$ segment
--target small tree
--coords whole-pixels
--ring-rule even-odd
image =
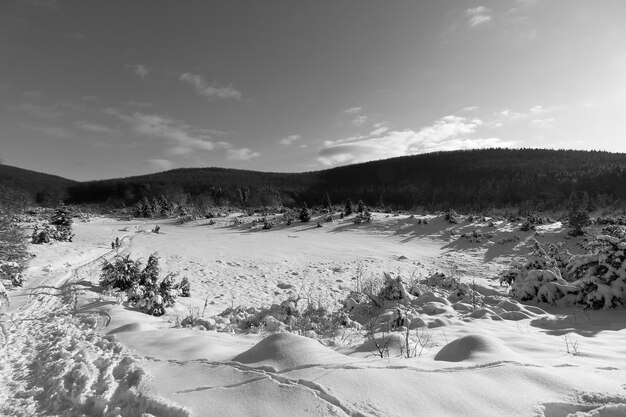
[[[362,200],[359,200],[357,204],[357,212],[359,213],[363,213],[366,209],[365,205]]]
[[[300,212],[299,217],[300,221],[303,222],[309,222],[311,219],[310,211],[305,203]]]
[[[332,203],[328,193],[325,193],[323,203],[323,208],[329,211],[333,210],[332,209]]]
[[[71,211],[63,204],[57,207],[48,224],[43,225],[41,230],[37,225],[32,234],[32,243],[37,244],[48,243],[52,240],[71,242],[74,236],[72,232],[72,223],[73,223]]]
[[[582,209],[576,209],[578,210],[568,212],[569,222],[573,229],[570,233],[573,236],[579,236],[584,234],[583,228],[589,226],[591,222],[589,214],[586,210]]]
[[[173,210],[173,206],[171,202],[163,195],[161,194],[158,200],[158,205],[159,211],[161,215],[167,217],[171,215]]]
[[[160,270],[158,263],[159,259],[156,253],[154,253],[149,256],[147,263],[140,276],[139,284],[151,288],[156,288],[159,274]]]
[[[52,225],[66,227],[70,228],[73,222],[71,212],[67,206],[61,204],[56,208],[55,212],[52,216],[50,222]]]
[[[346,216],[348,216],[352,214],[354,210],[352,201],[349,199],[347,199],[345,205],[344,212]]]
[[[583,229],[591,224],[589,213],[586,208],[589,198],[585,193],[580,197],[573,193],[570,197],[568,215],[569,224],[573,228],[569,233],[573,236],[579,236],[584,234]]]

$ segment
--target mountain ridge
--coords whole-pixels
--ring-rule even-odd
[[[438,152],[407,156],[336,167],[323,170],[294,173],[267,172],[214,167],[196,168],[182,168],[130,177],[80,182],[66,180],[67,201],[76,204],[89,203],[129,206],[144,198],[155,198],[164,195],[171,199],[188,199],[192,203],[241,205],[246,206],[320,204],[326,192],[335,203],[343,203],[346,199],[363,200],[366,204],[396,208],[426,207],[431,208],[478,208],[528,205],[538,209],[548,209],[563,205],[572,193],[585,193],[600,205],[614,204],[626,198],[626,154],[597,151],[492,148],[484,149]]]

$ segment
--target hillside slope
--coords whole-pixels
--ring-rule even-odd
[[[433,209],[475,209],[523,205],[533,209],[547,209],[565,206],[572,193],[587,193],[596,205],[615,204],[626,197],[626,155],[606,152],[527,149],[487,149],[481,150],[442,152],[402,157],[345,166],[321,171],[300,173],[272,173],[216,168],[178,169],[149,175],[76,184],[69,187],[70,201],[76,203],[114,203],[118,205],[131,205],[145,196],[149,198],[164,195],[174,199],[201,200],[205,203],[244,205],[251,206],[281,204],[288,206],[321,204],[326,192],[334,203],[341,204],[347,199],[362,200],[369,205],[406,209],[421,206]]]
[[[0,183],[38,203],[46,203],[50,200],[53,200],[64,197],[66,190],[78,182],[61,177],[33,171],[7,165],[0,164]]]

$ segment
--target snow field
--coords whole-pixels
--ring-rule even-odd
[[[4,344],[0,375],[10,381],[0,393],[11,408],[6,415],[122,415],[273,416],[277,415],[426,416],[604,416],[623,415],[626,399],[626,324],[622,310],[584,312],[578,308],[521,303],[505,297],[496,277],[516,259],[529,253],[525,238],[532,235],[507,222],[496,223],[487,239],[474,239],[476,228],[486,229],[487,224],[452,224],[430,216],[428,224],[418,224],[416,217],[375,215],[373,224],[354,225],[350,220],[327,223],[321,228],[301,224],[264,230],[244,219],[241,225],[201,222],[178,225],[169,220],[119,222],[103,219],[75,224],[77,245],[56,244],[42,247],[30,268],[26,293],[2,319],[11,342]],[[266,307],[302,293],[337,308],[356,285],[355,275],[382,276],[384,271],[407,278],[414,274],[424,278],[441,271],[480,292],[480,303],[474,305],[466,299],[449,299],[451,293],[432,288],[407,304],[415,311],[415,330],[428,337],[428,346],[416,357],[402,357],[398,334],[390,337],[389,357],[377,357],[370,338],[356,328],[331,338],[313,339],[291,333],[272,333],[262,327],[246,334],[231,326],[229,332],[206,331],[203,325],[182,329],[176,324],[192,312],[206,320],[232,306]],[[88,264],[102,255],[110,256],[110,240],[125,236],[123,252],[144,260],[156,250],[161,258],[162,275],[175,271],[191,280],[192,298],[182,299],[164,317],[151,317],[126,307],[97,286],[98,263]],[[565,235],[562,227],[542,226],[540,240],[557,242]],[[45,356],[57,358],[37,370],[28,367]],[[157,223],[161,228],[160,234],[146,233]],[[58,278],[66,270],[75,271],[73,276]],[[398,304],[385,306],[391,315]],[[567,241],[573,250],[577,241]],[[25,399],[17,392],[29,392]]]

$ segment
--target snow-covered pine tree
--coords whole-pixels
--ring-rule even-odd
[[[309,210],[305,202],[301,210],[300,211],[299,218],[301,222],[309,222],[311,219],[310,211]]]

